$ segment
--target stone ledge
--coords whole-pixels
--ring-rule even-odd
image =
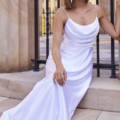
[[[12,98],[17,99],[23,99],[32,89],[38,81],[42,80],[43,77],[44,79],[45,74],[45,70],[40,70],[42,71],[36,72],[31,71],[27,72],[14,73],[10,74],[0,74],[0,96]]]
[[[85,95],[81,101],[78,106],[80,108],[85,108],[101,110],[112,111],[120,112],[120,80],[116,79],[106,78],[101,78],[93,77],[92,81],[88,90]]]
[[[93,77],[92,81],[85,95],[81,101],[78,106],[78,108],[86,108],[90,109],[103,110],[120,112],[120,80],[116,79],[106,78],[99,77],[101,78]],[[45,76],[45,68],[44,70],[37,72],[33,72],[33,71],[17,73],[7,74],[0,74],[0,96],[17,99],[19,99],[21,100],[25,98],[28,93],[29,93],[38,81],[42,80]]]

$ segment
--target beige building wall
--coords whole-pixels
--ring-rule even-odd
[[[6,72],[21,71],[28,70],[32,68],[33,64],[32,65],[31,59],[34,58],[34,0],[0,0],[0,73],[2,72]]]

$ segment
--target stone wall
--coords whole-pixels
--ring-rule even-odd
[[[0,74],[1,72],[5,72],[22,71],[31,69],[33,65],[32,64],[31,59],[34,58],[34,0],[0,0],[0,43]]]

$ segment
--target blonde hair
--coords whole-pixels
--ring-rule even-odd
[[[75,3],[74,5],[74,0],[73,1],[71,4],[70,0],[64,0],[64,3],[66,7],[66,9],[71,9],[76,8]],[[85,3],[88,3],[89,1],[90,0],[85,0]]]

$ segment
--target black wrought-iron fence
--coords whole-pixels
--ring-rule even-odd
[[[116,69],[116,66],[120,66],[117,64],[115,64],[115,43],[113,38],[111,36],[111,64],[101,64],[100,61],[100,53],[99,49],[100,51],[99,44],[99,33],[96,40],[97,46],[97,63],[95,63],[93,64],[94,68],[97,68],[97,76],[100,77],[100,68],[109,69],[111,70],[111,76],[109,77],[114,78],[118,77],[116,75],[116,71],[115,73]],[[114,0],[110,0],[110,7],[111,19],[111,23],[114,24]],[[99,0],[96,0],[96,4],[99,4]]]
[[[116,78],[116,66],[118,66],[118,64],[115,64],[115,50],[114,46],[115,46],[114,40],[115,39],[111,38],[111,62],[110,64],[106,64],[100,63],[100,56],[99,39],[99,32],[96,39],[96,45],[97,57],[96,55],[97,59],[97,62],[93,64],[93,68],[96,69],[97,69],[97,77],[100,77],[100,69],[110,69],[111,71],[111,76],[109,77],[113,78]],[[44,22],[43,20],[45,26],[43,26],[47,29],[43,32],[43,35],[47,36],[46,37],[46,59],[48,58],[49,52],[49,35],[53,34],[51,27],[52,26],[51,23],[51,16],[52,14],[54,18],[55,11],[52,11],[52,12],[47,8],[49,8],[48,5],[48,0],[46,0],[46,13],[44,9],[42,12],[43,16],[44,20]],[[32,61],[35,61],[35,66],[34,71],[39,71],[39,64],[46,64],[46,60],[39,60],[38,57],[38,43],[39,45],[38,40],[39,42],[38,37],[38,0],[35,0],[35,59],[32,59]],[[111,21],[114,25],[114,1],[112,0],[110,0],[111,4],[110,5],[111,17]],[[58,9],[60,6],[60,0],[58,0]],[[99,2],[100,1],[96,0],[96,4],[99,4]],[[53,18],[52,18],[53,20],[55,19]]]
[[[47,34],[52,35],[53,33],[53,26],[54,20],[55,10],[49,10],[51,9],[48,10],[49,16],[49,33]],[[43,8],[42,11],[42,36],[46,36],[46,12]]]

